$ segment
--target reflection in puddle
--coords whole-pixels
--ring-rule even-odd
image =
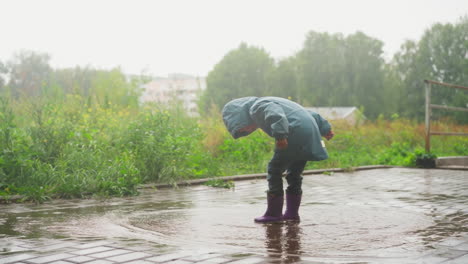
[[[273,223],[264,225],[265,231],[265,245],[268,254],[271,259],[275,259],[282,260],[282,263],[295,263],[301,261],[301,228],[299,223],[295,222],[287,222],[285,223]]]
[[[162,211],[150,213],[136,213],[129,217],[129,228],[134,228],[140,232],[152,232],[157,240],[157,236],[160,242],[165,240],[182,247],[191,244],[200,244],[208,246],[247,248],[253,252],[267,252],[268,255],[280,257],[285,261],[291,259],[297,259],[306,252],[308,256],[328,252],[365,252],[369,250],[381,250],[403,246],[408,248],[407,239],[410,232],[428,227],[433,223],[425,216],[410,212],[389,208],[384,209],[346,206],[336,210],[336,205],[304,205],[301,222],[276,223],[262,225],[254,223],[253,219],[260,208],[239,205],[236,207],[203,208],[199,207],[188,210]],[[308,238],[305,244],[303,238]]]

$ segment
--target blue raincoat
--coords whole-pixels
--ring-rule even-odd
[[[318,114],[309,110],[296,103],[286,99],[275,97],[246,97],[233,100],[225,105],[222,112],[224,122],[228,130],[235,139],[250,134],[249,132],[239,132],[240,129],[250,125],[255,125],[260,128],[267,134],[276,139],[288,138],[288,146],[285,150],[276,149],[275,153],[280,159],[317,161],[324,160],[328,158],[327,152],[321,142],[321,137],[327,134],[331,129],[330,123]]]

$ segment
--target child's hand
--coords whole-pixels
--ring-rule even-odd
[[[334,136],[335,135],[333,131],[331,130],[328,132],[329,133],[324,136],[328,141],[332,139]]]
[[[276,142],[276,148],[281,149],[279,150],[286,149],[288,146],[288,142],[287,138],[282,138],[284,139],[277,139]]]

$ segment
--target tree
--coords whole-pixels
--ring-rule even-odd
[[[274,61],[264,49],[255,47],[242,43],[238,48],[227,53],[208,75],[206,79],[207,83],[207,87],[201,96],[200,107],[201,111],[206,111],[210,108],[212,104],[222,107],[227,102],[235,98],[247,96],[263,96],[267,94],[269,90],[269,78],[274,68]]]
[[[128,78],[118,67],[111,70],[98,70],[87,67],[83,68],[79,67],[72,68],[58,69],[53,71],[51,84],[49,90],[54,91],[54,95],[67,94],[75,94],[86,98],[88,105],[97,104],[107,107],[111,105],[124,106],[137,106],[139,97],[141,93],[140,85],[147,80],[139,76]]]
[[[384,61],[382,57],[382,49],[383,43],[360,32],[345,37],[341,34],[318,33],[313,31],[308,34],[303,48],[298,54],[298,96],[303,104],[318,106],[362,106],[366,111],[366,115],[370,117],[377,117],[379,113],[383,111],[384,95]]]
[[[0,94],[4,91],[6,83],[5,78],[5,76],[8,71],[6,66],[0,61]]]
[[[462,17],[458,23],[454,25],[437,23],[427,30],[419,42],[415,42],[409,41],[404,44],[401,51],[395,55],[394,60],[398,74],[403,85],[406,99],[405,105],[407,115],[421,120],[424,116],[424,85],[423,80],[428,79],[437,81],[468,86],[468,17]],[[447,88],[438,87],[433,89],[431,99],[434,103],[455,106],[465,107],[468,100],[468,95],[464,91]],[[465,115],[464,121],[468,120]]]
[[[380,112],[388,117],[395,116],[403,116],[406,110],[404,102],[408,99],[404,95],[404,91],[403,84],[400,80],[395,64],[391,63],[384,64],[384,80],[383,85],[384,87],[383,96],[385,103],[383,105],[385,111]]]
[[[345,51],[346,71],[348,75],[346,79],[348,91],[343,91],[351,94],[349,103],[359,106],[363,106],[366,112],[366,117],[375,118],[381,113],[386,111],[386,99],[384,96],[384,67],[385,63],[382,56],[383,52],[383,43],[379,40],[370,37],[361,32],[358,32],[345,38]]]
[[[96,70],[92,69],[88,67],[83,68],[78,66],[74,68],[55,69],[53,73],[53,77],[52,84],[60,89],[63,93],[68,94],[78,94],[86,97],[90,96],[90,93],[92,85],[92,81],[96,75]]]
[[[10,78],[8,85],[13,96],[18,97],[19,95],[36,96],[40,95],[43,87],[47,86],[50,77],[51,69],[49,64],[50,56],[44,53],[38,53],[31,51],[23,51],[13,56],[15,57],[8,63]]]
[[[299,100],[303,105],[324,106],[333,105],[335,100],[339,94],[335,93],[339,90],[345,90],[344,73],[345,62],[344,53],[344,43],[342,34],[337,34],[331,35],[327,33],[321,33],[310,31],[307,36],[302,50],[297,54],[298,64],[298,82],[297,92]]]
[[[295,56],[279,61],[277,67],[275,67],[274,71],[270,78],[269,93],[270,95],[275,96],[286,98],[290,98],[295,101],[300,101],[300,95],[298,92],[298,67],[297,60]]]
[[[129,82],[126,77],[119,68],[115,68],[109,71],[99,70],[95,72],[95,76],[91,81],[91,85],[92,93],[97,103],[106,107],[110,105],[109,103],[121,106],[137,106],[140,93],[138,89],[138,83],[133,80]]]
[[[409,118],[415,117],[415,110],[417,106],[423,104],[422,99],[422,90],[420,90],[418,83],[422,80],[414,76],[420,76],[421,74],[416,71],[420,70],[416,67],[417,61],[417,43],[409,40],[400,46],[401,51],[396,53],[391,64],[391,68],[394,72],[393,76],[397,79],[393,82],[399,85],[394,87],[401,87],[401,96],[399,97],[400,103],[398,107],[400,115]]]

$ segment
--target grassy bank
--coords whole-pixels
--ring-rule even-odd
[[[213,114],[208,118],[190,118],[177,109],[162,109],[154,105],[140,108],[115,106],[110,103],[101,105],[89,103],[86,98],[70,94],[66,99],[57,102],[37,98],[33,101],[16,101],[0,99],[0,196],[7,197],[19,194],[31,200],[40,201],[51,198],[61,198],[86,197],[91,195],[110,196],[136,195],[138,184],[151,182],[174,183],[186,179],[264,172],[273,149],[273,140],[259,130],[246,138],[233,140],[225,129],[219,114]],[[414,166],[415,156],[423,152],[424,136],[424,126],[407,120],[396,120],[390,121],[380,120],[355,127],[334,122],[335,138],[326,144],[331,159],[320,162],[309,162],[307,169],[346,167],[378,164]],[[439,156],[454,155],[468,155],[468,139],[463,137],[434,137],[432,141],[433,153]],[[467,126],[445,125],[441,123],[437,130],[466,131]]]

